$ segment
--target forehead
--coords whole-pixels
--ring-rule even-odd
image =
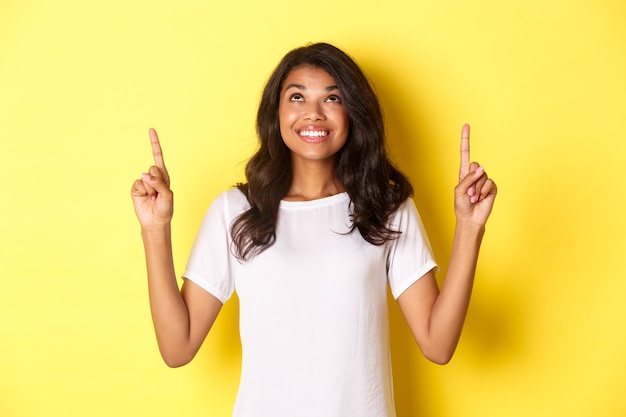
[[[322,68],[307,66],[301,66],[293,69],[289,72],[283,83],[282,90],[296,86],[304,87],[308,89],[317,87],[326,89],[331,86],[336,87],[335,81],[331,75]]]

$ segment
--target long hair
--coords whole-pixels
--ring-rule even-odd
[[[256,127],[260,145],[258,150],[249,161],[245,171],[247,183],[236,185],[246,197],[251,207],[234,221],[231,229],[236,257],[242,260],[247,260],[268,248],[275,242],[277,221],[280,202],[288,192],[292,178],[291,155],[281,136],[278,112],[281,92],[285,78],[294,69],[305,66],[323,69],[333,78],[340,91],[349,119],[349,133],[345,144],[336,155],[335,174],[346,190],[350,199],[351,232],[357,229],[365,240],[375,245],[379,245],[398,236],[398,232],[388,228],[389,216],[396,211],[401,203],[413,194],[413,189],[406,177],[389,161],[386,153],[384,123],[378,99],[366,76],[352,58],[336,47],[325,43],[315,43],[292,50],[283,58],[270,77],[263,91],[257,115]]]

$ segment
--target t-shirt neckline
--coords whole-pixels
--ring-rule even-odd
[[[330,205],[334,204],[338,202],[344,201],[348,199],[348,193],[345,191],[334,195],[313,200],[303,201],[294,201],[280,200],[280,208],[295,208],[312,207],[316,207]]]

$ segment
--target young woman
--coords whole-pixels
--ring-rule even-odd
[[[449,362],[457,345],[469,303],[480,245],[497,189],[480,165],[469,160],[469,126],[462,128],[460,176],[454,194],[456,222],[452,254],[441,292],[435,280],[436,267],[423,226],[411,197],[413,190],[406,177],[386,158],[383,121],[377,97],[356,62],[332,45],[321,43],[295,49],[284,57],[265,86],[256,121],[260,147],[246,167],[247,182],[221,194],[211,205],[196,238],[179,291],[172,256],[170,223],[173,211],[173,196],[156,131],[149,130],[155,164],[133,184],[131,194],[141,227],[147,264],[151,310],[160,352],[168,366],[183,366],[195,356],[224,303],[236,290],[240,301],[240,329],[242,345],[242,372],[234,416],[342,416],[394,417],[386,290],[389,285],[424,356],[440,365]]]

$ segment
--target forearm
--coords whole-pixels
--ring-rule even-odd
[[[188,352],[190,328],[189,313],[178,286],[175,271],[172,252],[170,224],[142,231],[145,252],[147,269],[150,307],[157,340],[161,354],[168,365],[177,366],[185,363],[194,355]]]
[[[430,350],[439,359],[434,361],[445,363],[452,357],[458,343],[469,305],[480,246],[484,233],[484,227],[469,226],[457,222],[451,255],[446,276],[439,295],[434,303],[430,320],[429,332]]]

